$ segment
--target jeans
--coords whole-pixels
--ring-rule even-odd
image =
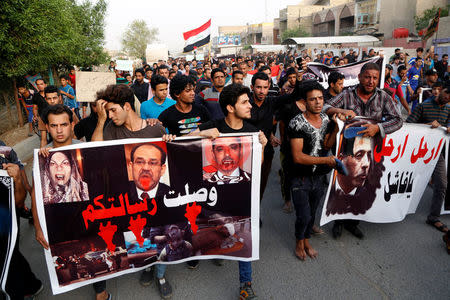
[[[446,196],[447,184],[447,173],[445,163],[445,146],[440,155],[433,173],[432,175],[433,189],[433,193],[431,206],[430,213],[428,216],[428,220],[433,221],[431,222],[437,221],[440,216],[441,209],[443,204],[443,202]]]
[[[96,294],[99,294],[105,291],[106,289],[106,280],[101,280],[103,281],[100,281],[93,283],[93,287]]]
[[[252,269],[251,262],[242,261],[238,261],[239,265],[239,277],[240,283],[244,283],[251,282],[252,280]]]
[[[167,265],[163,264],[156,264],[155,267],[155,272],[156,278],[160,279],[163,278],[164,278],[165,272],[167,268]]]
[[[324,194],[325,188],[325,182],[326,178],[325,175],[317,175],[319,176],[299,177],[293,178],[291,187],[292,195],[292,200],[296,211],[295,234],[297,240],[309,239],[311,236],[312,227],[314,224],[316,211],[319,203]]]

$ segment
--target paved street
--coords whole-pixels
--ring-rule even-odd
[[[260,299],[436,299],[450,299],[450,257],[445,251],[441,233],[425,224],[425,220],[431,196],[431,188],[427,189],[416,214],[407,216],[403,222],[391,224],[373,224],[362,222],[361,227],[366,236],[365,240],[358,240],[345,231],[340,240],[336,241],[331,236],[331,224],[324,226],[325,234],[313,237],[311,243],[320,254],[316,260],[299,261],[294,255],[294,216],[283,213],[281,209],[282,204],[278,176],[279,162],[277,153],[275,157],[269,182],[264,198],[261,211],[263,223],[260,246],[260,260],[253,264],[253,287]],[[189,270],[185,264],[168,267],[167,276],[174,289],[173,299],[238,299],[238,268],[236,262],[228,261],[221,268],[208,261],[201,261],[198,270]],[[92,287],[88,286],[57,296],[52,296],[42,248],[34,239],[34,229],[22,220],[20,246],[36,274],[45,283],[45,289],[38,299],[95,299]],[[107,287],[115,299],[159,299],[155,284],[145,288],[138,283],[139,274],[135,273],[107,281]],[[450,215],[442,218],[445,223],[450,224]],[[30,176],[31,163],[27,164],[27,170]]]

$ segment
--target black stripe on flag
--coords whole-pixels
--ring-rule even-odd
[[[203,39],[196,42],[192,44],[188,45],[185,48],[184,46],[183,52],[189,52],[194,50],[194,47],[196,47],[198,48],[207,44],[210,42],[210,35],[209,35]]]

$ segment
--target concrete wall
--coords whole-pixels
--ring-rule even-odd
[[[380,11],[380,15],[379,32],[384,33],[384,38],[388,39],[392,37],[392,33],[395,28],[403,27],[408,28],[410,32],[415,32],[414,26],[414,18],[416,10],[416,0],[378,0],[381,1]]]
[[[445,6],[450,4],[448,0],[417,0],[416,3],[416,10],[415,14],[418,15],[422,14],[425,10],[432,8],[433,6],[440,7],[445,7]]]

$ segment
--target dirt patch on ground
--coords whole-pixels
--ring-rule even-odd
[[[0,140],[2,140],[5,144],[9,146],[13,146],[18,143],[27,138],[28,138],[28,124],[26,124],[22,127],[20,127],[13,129],[12,129],[0,135]]]

